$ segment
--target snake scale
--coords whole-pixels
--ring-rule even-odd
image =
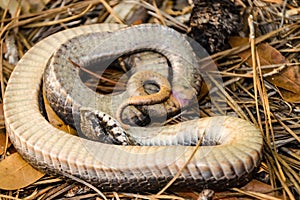
[[[54,52],[65,43],[75,37],[106,32],[117,32],[119,28],[123,33],[117,36],[125,38],[127,43],[134,39],[136,46],[147,40],[146,35],[164,36],[169,35],[165,40],[176,45],[181,40],[171,39],[174,32],[169,28],[156,25],[135,26],[127,28],[114,24],[100,24],[79,27],[59,32],[48,37],[37,44],[28,51],[18,63],[9,80],[4,99],[4,110],[6,127],[12,142],[21,155],[32,165],[38,169],[50,174],[71,174],[81,178],[95,185],[104,190],[129,191],[158,190],[168,183],[183,166],[192,154],[196,147],[190,145],[196,143],[202,137],[202,146],[197,151],[171,187],[203,189],[201,188],[223,189],[244,184],[250,180],[254,171],[258,168],[262,155],[262,137],[259,130],[250,123],[244,120],[227,116],[222,116],[186,121],[175,126],[171,126],[166,129],[162,127],[153,127],[149,133],[140,129],[132,131],[133,137],[146,138],[143,146],[126,146],[101,143],[67,134],[53,127],[40,112],[39,96],[44,72],[46,67]],[[91,58],[79,55],[74,61],[84,65]],[[105,111],[115,117],[114,111],[104,108],[97,117],[106,118]],[[175,67],[175,73],[183,74],[191,68],[180,69]],[[109,56],[109,46],[98,51]],[[74,103],[73,99],[66,98],[66,102]],[[189,88],[192,81],[188,77],[187,84]],[[192,63],[192,55],[188,55],[187,59],[191,59],[188,64]],[[76,86],[84,87],[80,80]],[[167,50],[168,57],[173,50]],[[164,55],[166,51],[157,50]],[[178,61],[171,59],[170,64]],[[150,37],[149,42],[157,38]],[[85,42],[89,45],[89,37]],[[72,123],[72,119],[68,120]]]

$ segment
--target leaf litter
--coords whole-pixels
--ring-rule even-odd
[[[298,1],[268,0],[259,0],[253,1],[239,0],[234,2],[239,5],[245,19],[243,28],[240,32],[239,36],[231,37],[229,41],[230,46],[225,50],[215,53],[211,55],[218,67],[224,81],[221,92],[215,92],[219,99],[225,103],[223,107],[219,107],[220,111],[229,115],[239,116],[250,121],[259,127],[264,135],[265,145],[264,157],[260,169],[252,182],[240,189],[233,189],[226,192],[214,194],[214,199],[236,199],[249,197],[261,199],[295,199],[299,197],[300,168],[299,139],[300,129],[299,118],[300,106],[299,67],[300,57],[299,53],[300,41],[300,10]],[[61,30],[85,24],[100,23],[119,23],[138,24],[148,22],[165,24],[183,32],[187,31],[188,27],[186,23],[189,17],[191,5],[172,1],[159,1],[155,4],[141,0],[135,0],[119,2],[114,0],[108,2],[95,0],[83,1],[31,1],[24,4],[15,4],[16,1],[4,1],[0,3],[1,21],[0,37],[2,55],[6,54],[7,45],[4,41],[9,37],[15,37],[15,49],[19,58],[33,45],[49,35]],[[5,175],[0,175],[1,183],[0,197],[11,199],[25,198],[36,199],[76,198],[80,199],[89,198],[95,199],[100,197],[92,190],[87,189],[79,183],[74,183],[46,175],[31,171],[30,165],[24,163],[21,158],[11,146],[5,146],[0,165],[0,170],[9,169]],[[168,191],[161,194],[138,194],[110,192],[105,192],[106,198],[126,199],[130,198],[143,199],[198,199],[200,194],[195,191],[188,192]],[[2,98],[7,81],[14,67],[3,55],[0,61]],[[200,113],[202,117],[214,115],[210,105],[208,98],[200,99]],[[253,17],[254,37],[250,37],[248,20],[250,12]],[[114,79],[119,70],[112,69],[105,72],[106,77]],[[108,93],[114,86],[109,85],[98,89]],[[116,7],[124,7],[127,12],[122,12]],[[28,174],[38,173],[33,179]],[[60,120],[57,127],[64,126]],[[49,117],[55,120],[58,118],[54,115]],[[6,167],[11,164],[15,169]],[[219,86],[213,85],[211,90]],[[65,131],[71,130],[65,126]]]

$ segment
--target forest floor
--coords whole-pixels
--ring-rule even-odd
[[[17,0],[1,0],[0,5],[0,13],[1,19],[0,29],[1,55],[0,64],[1,98],[1,118],[0,151],[2,158],[0,165],[0,198],[7,199],[171,199],[209,199],[204,192],[196,191],[180,191],[168,190],[161,193],[148,193],[100,192],[80,182],[46,175],[34,169],[20,157],[9,140],[5,128],[5,119],[2,106],[6,87],[11,74],[20,59],[31,47],[48,36],[63,30],[80,26],[99,23],[115,23],[129,25],[136,25],[144,23],[154,23],[168,26],[184,34],[193,36],[197,34],[191,32],[196,23],[199,28],[203,25],[204,37],[200,43],[209,53],[218,69],[209,73],[221,75],[221,82],[211,77],[206,89],[199,96],[199,105],[197,109],[201,117],[224,115],[235,116],[249,121],[259,128],[264,138],[264,148],[262,162],[252,181],[242,188],[231,188],[224,192],[215,192],[212,199],[299,199],[300,183],[300,73],[300,3],[296,0],[244,0],[228,1],[224,0],[204,1],[194,1],[198,6],[198,18],[192,21],[190,16],[194,6],[183,0],[174,1],[170,0],[153,2],[138,0],[119,1],[89,0],[84,1],[68,0],[52,1],[48,0],[38,1],[34,0],[22,1],[20,5]],[[108,78],[115,79],[125,73],[117,68],[113,68],[106,71],[104,75]],[[113,92],[112,84],[107,86],[98,86],[99,92]],[[174,116],[171,120],[176,121],[179,116]],[[232,19],[232,13],[234,9],[235,14]]]

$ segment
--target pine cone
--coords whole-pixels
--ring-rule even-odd
[[[211,54],[225,49],[229,36],[235,34],[240,30],[242,26],[242,22],[240,14],[238,8],[231,1],[227,0],[194,0],[194,7],[191,14],[190,21],[190,25],[191,29],[188,35],[195,39],[198,42]]]

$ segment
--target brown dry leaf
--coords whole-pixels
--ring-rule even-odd
[[[48,119],[50,123],[51,124],[55,127],[65,132],[73,135],[77,135],[77,134],[76,130],[75,130],[68,125],[63,122],[51,107],[46,97],[44,90],[43,91],[43,97],[46,111]]]
[[[291,8],[291,9],[286,11],[286,15],[289,16],[293,16],[299,14],[300,14],[300,8]],[[280,15],[282,15],[281,12]]]
[[[30,6],[31,7],[27,10],[31,10],[29,11],[31,12],[35,11],[34,12],[43,10],[45,6],[50,0],[27,0],[27,1]]]
[[[247,184],[241,188],[241,190],[267,194],[267,195],[271,197],[282,198],[279,196],[277,196],[275,192],[270,192],[273,190],[272,186],[253,179]],[[244,196],[240,197],[236,195],[237,196],[232,196],[232,191],[224,191],[222,192],[216,192],[213,197],[212,199],[215,200],[219,199],[226,200],[249,200],[253,199],[252,197],[248,196]],[[197,200],[199,198],[199,194],[196,193],[191,191],[187,192],[177,192],[178,195],[184,198]]]
[[[261,193],[267,194],[267,195],[279,198],[276,194],[275,192],[270,192],[274,190],[273,189],[272,186],[267,184],[254,179],[251,181],[243,187],[241,189],[243,190],[256,192]]]
[[[300,72],[299,66],[285,66],[288,62],[282,54],[274,48],[266,43],[262,43],[257,46],[257,52],[259,57],[260,65],[262,66],[267,65],[282,64],[282,66],[276,69],[263,70],[264,74],[268,73],[270,74],[264,78],[267,80],[279,89],[281,95],[284,100],[289,102],[296,103],[300,103],[300,79],[299,70]],[[232,37],[229,42],[233,47],[242,45],[248,42],[248,38]],[[248,64],[252,67],[251,50],[247,50],[240,53],[239,56],[243,59],[247,59]]]
[[[50,0],[33,0],[21,1],[21,4],[19,4],[19,1],[17,0],[1,0],[0,2],[0,6],[2,9],[6,9],[7,8],[9,12],[14,17],[19,8],[19,6],[21,6],[22,13],[28,13],[32,12],[41,11]]]
[[[1,0],[0,3],[0,7],[3,9],[8,9],[9,13],[13,16],[15,16],[16,12],[17,12],[18,8],[19,5],[17,0]]]
[[[285,68],[280,71],[280,72],[269,77],[266,77],[267,80],[276,86],[277,86],[280,92],[283,99],[288,102],[295,103],[300,103],[300,73],[299,75],[300,70],[299,66],[286,66]]]
[[[261,66],[265,65],[278,64],[288,63],[287,62],[284,56],[280,55],[282,54],[276,50],[276,49],[265,43],[260,43],[262,44],[257,45],[257,50],[259,57],[260,64]],[[231,37],[229,41],[230,45],[233,47],[240,46],[245,44],[249,42],[248,38],[236,37]],[[252,65],[251,50],[249,49],[247,50],[242,52],[238,55],[243,59],[247,59],[247,62],[251,67]]]
[[[283,2],[283,0],[262,0],[265,2],[271,3],[282,4]]]
[[[273,190],[272,186],[253,179],[247,184],[241,188],[241,190],[246,192],[262,193],[268,195],[269,197],[273,197],[279,199],[283,198],[282,197],[275,194],[277,193],[273,192],[270,192]],[[230,191],[226,191],[222,192],[217,192],[213,198],[213,200],[215,199],[230,200],[249,200],[254,199],[251,197],[246,195],[244,196],[238,197],[240,196],[232,196],[232,192]]]
[[[11,145],[11,142],[8,140],[8,143],[7,140],[8,138],[7,138],[5,133],[1,130],[0,131],[0,155],[2,155],[6,152],[4,152],[6,144],[6,141],[7,143],[7,147],[8,149]]]
[[[6,190],[14,190],[25,187],[33,183],[45,175],[43,173],[35,169],[24,160],[22,158],[18,153],[14,153],[4,159],[0,163],[0,188]]]
[[[0,104],[0,155],[4,154],[5,147],[6,148],[11,147],[11,143],[8,139],[5,133],[4,128],[5,128],[4,121],[4,117],[3,104]],[[6,146],[7,144],[7,147]]]
[[[183,192],[176,192],[177,196],[178,194],[179,196],[184,198],[187,199],[197,200],[199,195],[199,194],[196,193],[192,191],[187,191]]]

